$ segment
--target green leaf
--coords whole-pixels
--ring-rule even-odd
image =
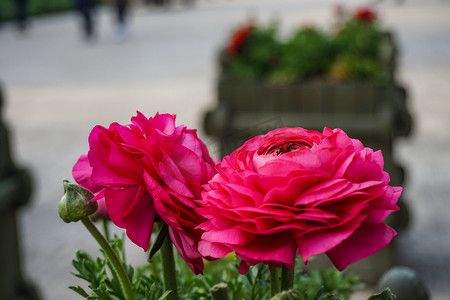
[[[72,287],[72,289],[87,299],[98,300],[118,300],[125,299],[117,275],[113,271],[109,274],[106,269],[107,264],[111,269],[111,262],[105,257],[97,257],[94,261],[89,255],[83,251],[80,250],[76,252],[76,259],[73,260],[73,264],[77,272],[71,274],[88,282],[88,286],[91,291],[90,296],[88,292],[78,287]],[[124,236],[120,239],[116,234],[111,241],[114,250],[124,264],[128,275],[132,280],[134,276],[134,270],[131,266],[125,265]],[[144,293],[142,288],[141,293],[137,295],[136,299],[142,299]],[[162,292],[151,299],[157,299]],[[141,281],[135,281],[139,283]]]
[[[387,288],[381,292],[377,294],[375,294],[369,297],[368,300],[395,300],[396,298],[394,294],[393,294],[389,288]]]
[[[324,295],[324,289],[322,286],[317,292],[314,298],[314,300],[318,300],[322,299],[322,298]]]
[[[76,286],[69,286],[69,290],[70,289],[76,292],[80,295],[85,298],[87,298],[89,295],[82,287],[78,286],[74,287]]]
[[[147,261],[151,264],[152,260],[153,257],[158,251],[161,247],[168,233],[168,225],[165,223],[163,223],[159,231],[156,239],[153,245],[150,249],[148,253]]]
[[[166,291],[163,295],[158,298],[158,300],[162,300],[166,298],[171,292],[172,291]]]
[[[323,300],[341,300],[343,299],[333,294],[328,294],[326,295],[322,298],[320,299]]]
[[[103,300],[114,300],[118,298],[113,298],[110,292],[106,287],[102,286],[99,287],[92,290],[96,294],[96,298],[92,298],[94,299]]]

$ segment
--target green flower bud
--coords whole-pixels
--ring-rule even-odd
[[[212,300],[227,300],[229,299],[228,295],[228,291],[227,284],[223,283],[219,283],[210,288],[211,293],[212,297]]]
[[[292,290],[284,291],[283,291],[273,296],[270,300],[302,300],[305,298],[296,290],[290,289]]]
[[[79,221],[85,217],[87,217],[96,211],[98,206],[96,202],[89,202],[94,196],[90,191],[76,184],[71,184],[69,181],[65,180],[63,181],[64,189],[64,195],[61,199],[59,203],[59,214],[63,221],[67,223]]]

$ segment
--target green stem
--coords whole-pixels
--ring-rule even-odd
[[[271,271],[271,290],[272,296],[273,296],[280,292],[280,269],[281,268],[277,267],[278,268],[272,267],[270,273]]]
[[[83,224],[88,230],[98,243],[104,251],[106,255],[111,262],[119,278],[122,289],[126,300],[135,300],[133,289],[131,285],[130,281],[123,266],[116,253],[105,238],[100,232],[89,217],[86,217],[81,220]]]
[[[282,291],[289,290],[293,288],[294,278],[294,276],[295,262],[289,270],[285,265],[285,264],[282,265],[281,280],[281,289]]]
[[[161,256],[163,268],[163,273],[165,289],[167,291],[171,291],[167,298],[169,300],[178,300],[177,286],[175,266],[174,258],[173,249],[172,243],[169,235],[166,236],[160,250],[161,252]]]
[[[108,222],[109,224],[109,220],[105,219],[103,219],[102,222],[103,227],[104,235],[107,241],[110,241],[109,227]]]

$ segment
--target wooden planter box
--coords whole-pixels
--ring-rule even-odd
[[[410,135],[412,121],[406,104],[406,93],[405,89],[391,82],[383,85],[378,85],[362,82],[353,82],[343,83],[320,81],[307,82],[283,86],[275,86],[258,83],[243,83],[221,80],[218,84],[218,97],[219,103],[217,108],[206,113],[204,125],[206,133],[219,138],[222,155],[227,155],[241,145],[246,140],[254,136],[279,127],[301,127],[322,131],[324,127],[343,129],[350,137],[360,139],[364,145],[376,149],[381,149],[385,158],[386,167],[392,178],[394,184],[401,184],[403,180],[403,171],[395,166],[392,155],[393,140],[397,137]]]
[[[381,149],[385,160],[385,169],[391,176],[391,185],[401,185],[404,180],[404,169],[393,160],[393,142],[397,137],[410,135],[412,119],[407,106],[407,97],[405,89],[392,81],[385,84],[373,84],[365,82],[343,82],[309,81],[291,85],[275,86],[262,83],[248,83],[234,82],[222,78],[218,83],[218,106],[205,114],[204,125],[206,133],[219,139],[222,156],[226,155],[238,148],[248,139],[259,134],[264,134],[273,129],[281,127],[301,127],[322,132],[324,127],[343,129],[350,137],[360,139],[364,145],[376,150]],[[394,246],[389,246],[376,254],[351,266],[350,269],[358,273],[365,282],[374,283],[379,276],[394,264]],[[405,227],[408,221],[408,211],[403,198],[399,203],[402,209],[387,221],[394,227],[398,229]],[[327,259],[319,258],[311,263],[312,266],[325,266]]]

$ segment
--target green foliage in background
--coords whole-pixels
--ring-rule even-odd
[[[301,28],[285,41],[278,37],[276,25],[272,24],[267,28],[255,26],[243,43],[236,55],[222,57],[223,74],[230,79],[249,81],[265,81],[275,84],[287,84],[298,81],[315,78],[337,80],[364,80],[374,82],[383,82],[389,79],[389,69],[382,51],[387,39],[387,33],[381,29],[376,23],[368,23],[353,19],[348,19],[337,32],[330,34],[315,28]]]
[[[383,31],[376,24],[368,24],[355,19],[351,19],[346,22],[344,27],[339,31],[332,41],[333,45],[337,50],[338,53],[359,55],[368,58],[376,59],[379,57],[380,47],[384,37]]]
[[[326,72],[334,57],[335,51],[331,42],[331,37],[319,30],[314,28],[306,28],[298,31],[285,43],[281,47],[282,51],[277,66],[271,73],[270,79],[274,82],[288,82],[320,75]]]
[[[176,254],[176,270],[178,282],[178,292],[180,299],[199,300],[211,299],[210,288],[221,281],[227,284],[230,299],[238,300],[240,299],[253,300],[270,299],[270,272],[268,267],[262,263],[252,268],[244,275],[239,275],[239,260],[235,255],[231,254],[222,259],[205,263],[204,276],[194,274],[180,256]],[[86,299],[109,300],[124,299],[118,278],[111,270],[111,264],[105,255],[94,259],[82,250],[77,250],[73,265],[76,271],[74,275],[88,282],[87,288],[80,286],[71,286],[70,288]],[[357,276],[340,272],[335,269],[314,271],[307,273],[298,268],[294,287],[306,300],[323,299],[348,300],[354,289],[362,287]],[[126,263],[126,259],[124,247],[124,235],[120,238],[115,236],[110,242],[122,262],[135,290],[136,299],[155,300],[165,299],[167,295],[163,289],[161,260],[158,252],[153,258],[152,262],[135,269]]]
[[[71,10],[73,6],[72,0],[28,0],[28,17],[39,15]],[[14,19],[15,11],[14,0],[0,0],[0,20],[5,21]]]
[[[245,40],[240,51],[239,55],[235,57],[229,66],[231,75],[232,73],[235,78],[242,80],[251,80],[260,76],[265,77],[277,66],[282,47],[277,39],[277,28],[274,23],[266,28],[254,28],[251,32],[251,37]]]
[[[295,288],[300,291],[305,295],[305,300],[313,300],[318,299],[316,295],[330,296],[331,294],[344,300],[349,300],[355,289],[362,288],[363,284],[359,281],[359,277],[351,273],[346,273],[340,272],[334,268],[329,269],[325,269],[313,270],[307,273],[298,274],[296,277]]]
[[[352,79],[369,80],[367,81],[382,82],[388,80],[388,73],[386,70],[386,68],[381,61],[366,56],[355,54],[348,53],[344,53],[337,56],[334,61],[329,68],[328,73],[329,77],[338,80]]]

